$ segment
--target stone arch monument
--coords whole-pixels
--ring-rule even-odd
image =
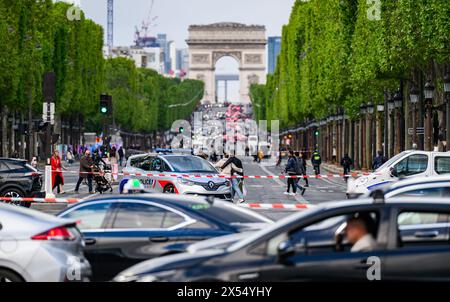
[[[246,25],[238,23],[217,23],[208,25],[191,25],[189,28],[189,39],[186,41],[189,47],[189,78],[201,80],[205,82],[205,92],[202,101],[204,103],[216,103],[216,88],[215,71],[217,61],[223,57],[228,56],[233,57],[239,64],[239,70],[240,88],[239,92],[240,98],[239,102],[244,103],[250,103],[249,88],[251,84],[264,84],[266,81],[266,31],[265,26],[253,25]]]

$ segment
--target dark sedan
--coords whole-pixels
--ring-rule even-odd
[[[180,282],[203,281],[333,281],[351,280],[355,281],[386,280],[450,281],[450,242],[449,238],[450,220],[450,203],[445,199],[416,199],[412,197],[405,199],[393,199],[386,202],[367,200],[327,203],[310,210],[289,217],[223,249],[216,248],[169,256],[144,262],[123,272],[116,277],[114,281],[159,281]],[[364,222],[368,233],[361,239],[367,243],[366,236],[373,237],[372,249],[355,250],[360,241],[350,245],[348,238],[349,223],[355,228],[355,221]]]
[[[97,281],[110,280],[121,271],[141,261],[165,255],[184,252],[188,245],[205,239],[259,229],[272,223],[272,221],[254,212],[224,201],[209,201],[199,197],[179,196],[163,194],[150,194],[148,195],[126,195],[97,198],[77,204],[59,214],[59,217],[74,219],[80,221],[79,227],[85,237],[86,247],[85,253],[93,269],[93,279]]]
[[[30,165],[25,160],[4,158],[0,158],[0,197],[16,198],[23,197],[41,197],[42,179],[42,173],[38,171]],[[20,204],[24,206],[29,206],[29,203]],[[20,203],[12,202],[18,204]]]

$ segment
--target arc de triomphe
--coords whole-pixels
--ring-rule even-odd
[[[264,84],[266,81],[266,31],[265,26],[253,25],[246,25],[238,23],[216,23],[208,25],[191,25],[189,28],[189,39],[186,41],[189,47],[189,78],[192,79],[202,80],[205,84],[205,93],[202,102],[216,103],[216,91],[215,70],[217,61],[223,57],[228,56],[233,57],[239,63],[240,95],[239,103],[250,103],[249,88],[251,84]]]

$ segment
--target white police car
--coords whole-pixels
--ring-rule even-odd
[[[129,180],[138,179],[144,186],[146,190],[165,193],[206,196],[211,196],[217,198],[230,200],[232,196],[231,193],[231,184],[229,180],[220,176],[217,170],[207,161],[197,156],[182,154],[149,154],[132,157],[128,160],[127,166],[123,171],[124,177],[120,183],[119,189],[122,194],[125,185]]]

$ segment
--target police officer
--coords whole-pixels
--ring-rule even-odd
[[[315,173],[316,177],[318,175],[320,175],[320,166],[322,162],[320,152],[319,154],[318,150],[315,150],[312,155],[311,162],[314,168]]]

